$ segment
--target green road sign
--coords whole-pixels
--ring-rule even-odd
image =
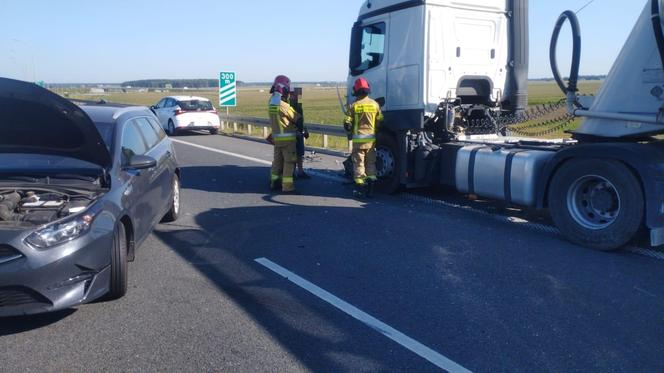
[[[237,93],[236,74],[233,72],[221,72],[219,78],[219,103],[220,107],[237,107]]]

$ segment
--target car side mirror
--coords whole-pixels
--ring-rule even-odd
[[[126,170],[141,170],[153,168],[157,166],[157,161],[153,158],[148,156],[142,155],[136,155],[131,158],[129,162],[124,168]]]

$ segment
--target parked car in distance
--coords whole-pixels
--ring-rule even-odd
[[[184,131],[197,130],[205,130],[210,132],[210,134],[218,134],[220,126],[220,119],[217,111],[210,100],[201,97],[189,96],[170,96],[164,98],[151,108],[160,121],[161,125],[170,136],[174,136]]]
[[[115,298],[123,297],[127,290],[128,262],[133,261],[137,247],[149,236],[154,226],[162,220],[175,221],[180,213],[180,174],[173,145],[148,107],[126,107],[107,104],[76,104],[32,83],[0,78],[0,212],[0,316],[13,316],[56,311],[92,301],[106,295]]]

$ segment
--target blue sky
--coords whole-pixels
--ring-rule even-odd
[[[222,69],[236,70],[239,79],[247,81],[267,81],[279,73],[287,73],[296,81],[344,80],[347,74],[348,42],[351,27],[356,18],[362,0],[290,0],[286,1],[262,0],[229,1],[219,0],[199,0],[195,2],[177,2],[150,0],[111,0],[102,1],[76,0],[38,0],[22,1],[0,0],[3,18],[0,24],[0,76],[29,80],[35,79],[53,83],[72,82],[120,82],[133,79],[156,78],[213,78]],[[596,0],[579,14],[583,36],[582,74],[606,74],[647,0]],[[548,48],[551,32],[556,19],[563,10],[581,8],[589,0],[530,0],[531,39],[531,77],[547,77],[551,75],[548,60]],[[569,34],[563,33],[560,49],[561,70],[566,65]]]

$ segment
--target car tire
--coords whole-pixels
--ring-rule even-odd
[[[128,279],[127,280],[128,262],[127,256],[128,252],[128,245],[125,224],[119,223],[115,230],[111,255],[111,259],[109,295],[109,299],[118,299],[126,295]]]
[[[571,242],[600,251],[612,251],[620,248],[629,243],[642,228],[645,208],[644,196],[640,183],[632,171],[621,162],[602,159],[572,159],[561,166],[554,176],[549,189],[549,207],[552,218],[563,235]]]
[[[167,126],[167,134],[170,136],[176,136],[177,129],[176,131],[174,124],[174,122],[173,121],[169,119]]]
[[[209,131],[211,135],[215,135],[219,134],[219,129],[213,128],[215,129],[212,129]]]
[[[181,205],[180,204],[181,189],[180,180],[178,176],[174,174],[172,186],[173,190],[171,200],[171,204],[169,210],[161,221],[167,223],[176,221],[179,217]]]
[[[392,134],[383,132],[378,134],[376,145],[377,167],[379,180],[376,186],[378,191],[383,193],[392,194],[399,192],[402,186],[400,178],[402,166],[399,161],[399,148],[394,136]]]

